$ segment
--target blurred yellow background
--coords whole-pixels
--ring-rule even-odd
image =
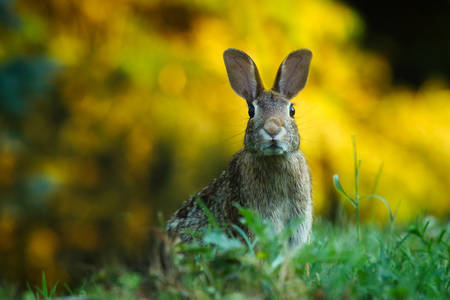
[[[206,185],[226,167],[234,152],[241,148],[247,119],[246,102],[234,94],[228,82],[222,58],[223,51],[230,47],[245,50],[256,62],[266,87],[271,88],[279,64],[290,51],[308,47],[313,53],[309,80],[304,90],[295,99],[302,150],[310,163],[316,214],[335,219],[339,199],[332,185],[332,175],[338,173],[345,188],[352,190],[353,158],[351,136],[355,134],[362,163],[361,189],[368,194],[381,164],[383,171],[377,192],[386,198],[393,209],[398,209],[397,220],[405,221],[423,212],[443,218],[449,218],[450,151],[450,91],[446,82],[438,78],[429,78],[418,90],[392,84],[390,64],[382,55],[361,48],[358,42],[364,34],[364,21],[349,6],[330,0],[280,1],[226,1],[204,0],[189,1],[129,0],[107,1],[79,0],[24,1],[9,3],[16,18],[0,28],[0,90],[2,114],[0,120],[0,260],[3,276],[34,281],[44,269],[51,280],[67,281],[74,278],[75,270],[86,270],[80,264],[116,251],[130,257],[137,255],[148,241],[150,226],[157,223],[159,210],[167,218],[183,201]],[[362,217],[371,221],[387,221],[386,208],[375,200],[367,200],[363,205]]]

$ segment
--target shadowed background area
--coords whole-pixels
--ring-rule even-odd
[[[325,0],[285,1],[166,1],[122,0],[118,1],[60,0],[25,1],[0,0],[0,266],[0,276],[9,280],[37,282],[44,270],[50,282],[74,282],[87,275],[93,263],[117,255],[125,260],[146,256],[151,226],[158,223],[158,211],[167,218],[188,196],[204,187],[226,167],[232,156],[241,146],[247,118],[247,107],[244,100],[235,95],[229,85],[222,59],[223,50],[230,47],[241,49],[252,55],[267,88],[272,85],[277,68],[286,55],[294,49],[309,48],[314,53],[307,87],[294,99],[302,149],[311,166],[316,215],[335,220],[340,209],[340,201],[332,185],[332,175],[338,173],[344,185],[351,186],[353,171],[351,135],[355,134],[362,163],[361,185],[363,191],[370,193],[374,177],[384,165],[377,191],[397,210],[397,221],[405,221],[423,212],[447,219],[450,213],[448,190],[450,179],[450,133],[449,46],[448,31],[450,18],[448,1],[437,1],[435,7],[411,4],[401,9],[380,10],[388,5],[373,1],[347,3]],[[362,204],[362,217],[367,221],[384,222],[387,216],[382,202],[367,201]],[[423,23],[416,22],[419,14]]]

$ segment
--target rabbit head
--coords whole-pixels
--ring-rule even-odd
[[[271,90],[265,90],[255,64],[247,54],[237,49],[227,49],[224,53],[224,59],[230,83],[235,92],[246,100],[249,110],[249,119],[246,130],[244,142],[244,148],[248,151],[265,156],[280,155],[299,150],[300,138],[294,116],[295,110],[290,100],[305,86],[312,54],[310,50],[304,49],[297,50],[289,54],[279,67],[275,82]]]

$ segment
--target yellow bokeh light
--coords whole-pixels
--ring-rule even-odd
[[[58,246],[58,239],[56,235],[52,230],[45,228],[37,228],[31,232],[28,241],[26,250],[27,256],[27,262],[32,266],[38,268],[44,269],[50,266],[54,263],[55,254]]]

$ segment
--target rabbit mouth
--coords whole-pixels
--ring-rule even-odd
[[[286,152],[285,145],[276,141],[271,141],[273,142],[263,145],[261,153],[266,156],[275,155],[280,155]]]

